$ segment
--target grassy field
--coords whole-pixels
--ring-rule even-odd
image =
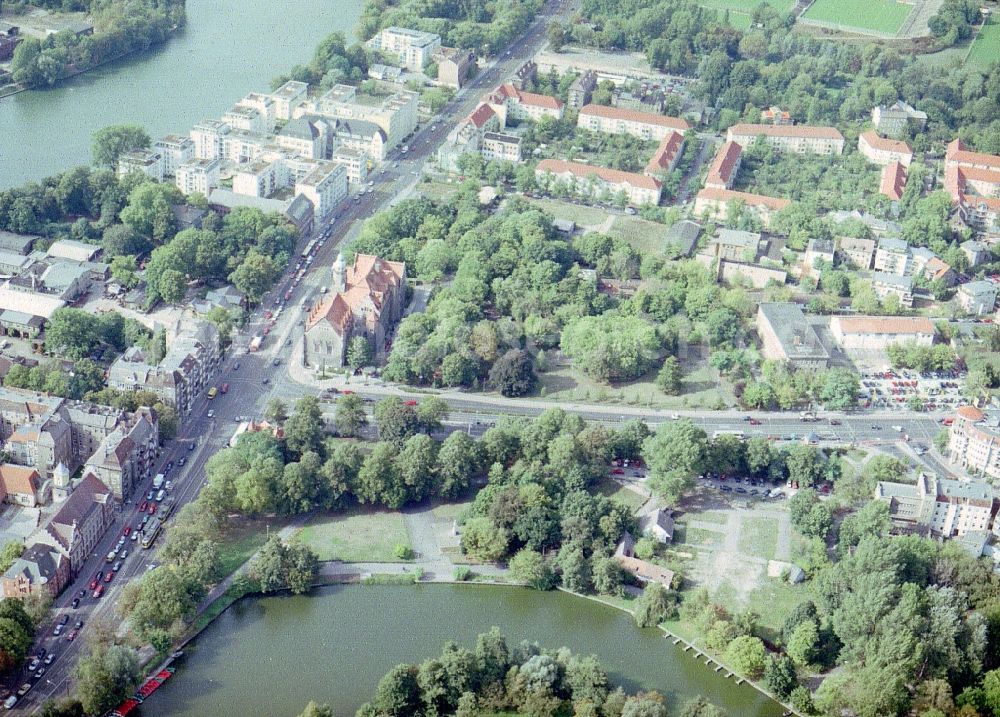
[[[646,502],[646,498],[634,491],[626,487],[620,485],[610,478],[606,478],[595,486],[595,491],[614,500],[620,502],[635,511]]]
[[[340,515],[315,517],[296,535],[297,539],[313,548],[321,560],[340,560],[350,562],[390,562],[399,561],[393,552],[397,544],[409,545],[409,540],[402,514],[393,512],[354,510]]]
[[[219,551],[223,572],[227,575],[233,572],[249,559],[266,542],[269,532],[268,527],[272,531],[280,530],[283,526],[283,519],[279,519],[267,521],[258,519],[234,521],[219,544]]]
[[[845,31],[858,30],[866,30],[889,34],[896,34],[914,7],[900,3],[895,0],[817,0],[803,15],[804,19],[836,24],[842,26]]]
[[[600,224],[608,219],[609,215],[606,211],[598,208],[574,204],[570,202],[542,198],[529,200],[541,209],[551,214],[557,219],[572,221],[578,225],[591,226]]]
[[[700,0],[699,5],[720,11],[720,18],[725,11],[729,11],[729,20],[731,25],[738,29],[745,29],[749,28],[752,10],[759,4],[760,0]],[[793,4],[792,0],[765,0],[765,2],[779,12],[786,12],[792,9]]]
[[[968,63],[984,69],[1000,58],[1000,21],[991,15],[986,26],[982,28],[971,48],[967,61]]]
[[[616,216],[607,234],[614,237],[621,237],[628,241],[637,252],[642,253],[662,254],[666,240],[667,226],[654,222],[631,216]]]
[[[710,549],[720,547],[725,539],[724,533],[683,524],[675,525],[675,531],[674,544],[679,548],[683,546],[698,548],[706,548]]]
[[[777,545],[778,537],[778,525],[776,519],[764,517],[749,517],[744,519],[740,536],[740,551],[744,553],[767,559],[773,559]]]

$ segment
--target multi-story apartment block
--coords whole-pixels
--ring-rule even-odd
[[[333,150],[330,160],[345,167],[349,185],[359,185],[367,182],[369,156],[367,152],[352,148],[342,144]]]
[[[588,70],[579,75],[569,87],[567,95],[567,104],[572,108],[578,110],[591,102],[593,92],[597,85],[598,81],[597,75],[592,71]]]
[[[644,173],[650,176],[668,174],[674,170],[682,155],[685,141],[681,133],[674,131],[663,138],[644,169]]]
[[[418,93],[394,88],[391,94],[384,97],[372,97],[359,94],[357,88],[351,86],[338,84],[314,101],[307,102],[295,110],[295,116],[314,114],[330,119],[373,122],[384,131],[388,149],[397,146],[415,130],[418,120]]]
[[[709,215],[723,221],[727,218],[731,207],[737,203],[760,219],[764,226],[768,226],[772,215],[791,205],[791,200],[715,187],[706,187],[698,192],[695,201],[695,212],[697,216]]]
[[[872,276],[872,288],[880,300],[884,300],[890,296],[898,297],[901,305],[910,308],[913,304],[913,277],[892,273],[874,272]]]
[[[178,166],[193,158],[195,153],[195,144],[191,138],[179,135],[171,134],[153,142],[153,149],[161,154],[163,161],[163,175],[168,176],[175,176]]]
[[[223,114],[221,119],[235,129],[246,131],[257,132],[269,131],[271,127],[266,118],[257,108],[237,103]]]
[[[992,252],[989,246],[983,242],[975,240],[967,240],[960,245],[960,248],[967,258],[969,267],[974,267],[984,263],[991,262]]]
[[[876,240],[870,239],[860,239],[849,237],[841,237],[838,241],[837,251],[841,256],[842,260],[861,270],[870,270],[873,264],[877,246]]]
[[[331,156],[341,148],[365,153],[375,161],[383,161],[390,148],[386,132],[378,125],[371,121],[351,119],[333,119],[328,121],[330,141],[335,147],[331,152]]]
[[[536,181],[543,187],[555,182],[565,182],[574,193],[597,195],[605,193],[612,197],[619,193],[624,193],[630,203],[636,205],[657,205],[660,199],[661,183],[657,179],[640,174],[554,159],[545,159],[538,163],[535,171]]]
[[[71,582],[72,577],[69,559],[51,546],[40,543],[36,543],[25,550],[22,554],[0,578],[0,597],[23,598],[31,595],[44,594],[54,598]]]
[[[162,155],[158,151],[151,149],[139,149],[126,152],[120,156],[117,169],[118,176],[123,177],[133,172],[138,172],[156,181],[162,181],[164,174],[164,164]]]
[[[83,566],[102,536],[113,521],[114,511],[114,501],[111,491],[92,472],[86,471],[82,479],[60,508],[44,527],[31,536],[35,543],[51,546],[68,559],[72,575],[76,575]]]
[[[313,159],[323,159],[326,155],[328,123],[320,118],[313,119],[305,116],[300,116],[289,121],[276,135],[275,141],[278,146],[289,150],[301,157]]]
[[[909,275],[913,273],[910,250],[907,242],[897,238],[882,238],[878,242],[874,257],[873,271],[892,274]]]
[[[200,122],[193,126],[190,132],[190,137],[194,144],[194,158],[201,159],[218,159],[223,157],[223,140],[232,130],[231,126],[222,120],[208,119]]]
[[[906,166],[897,161],[892,161],[882,169],[880,180],[880,193],[896,203],[901,200],[904,192],[908,176]]]
[[[159,434],[157,418],[151,409],[142,407],[133,414],[120,422],[113,432],[106,436],[85,464],[85,469],[94,472],[120,501],[129,499],[138,485],[151,476],[159,449]]]
[[[690,129],[690,124],[683,119],[633,110],[592,104],[588,104],[579,111],[577,126],[592,131],[614,134],[625,134],[645,140],[661,141],[674,132],[684,132]]]
[[[279,120],[288,120],[292,118],[297,108],[306,101],[308,88],[308,84],[300,81],[289,80],[270,95],[274,106],[274,117]]]
[[[247,95],[238,102],[237,105],[256,109],[260,114],[264,121],[264,129],[271,130],[275,125],[277,104],[273,96],[274,95],[254,92]]]
[[[217,159],[204,159],[196,158],[183,163],[177,167],[175,179],[176,185],[181,192],[186,195],[197,192],[207,197],[213,188],[218,186],[221,168],[221,162]]]
[[[406,68],[419,73],[432,57],[441,47],[441,37],[435,33],[426,32],[400,27],[390,27],[381,30],[365,44],[372,48],[396,57],[399,63]]]
[[[267,161],[261,158],[252,162],[239,165],[233,174],[232,183],[232,191],[239,194],[258,197],[268,197],[281,188],[287,185],[288,172],[282,160]]]
[[[731,190],[742,163],[742,146],[736,142],[726,141],[715,156],[709,168],[706,180],[705,187],[710,189]]]
[[[457,171],[457,160],[462,154],[481,151],[486,133],[499,133],[504,127],[501,117],[494,110],[488,103],[483,102],[450,132],[445,143],[438,149],[438,164],[444,169],[451,171]]]
[[[337,205],[347,196],[348,188],[347,170],[344,166],[333,162],[320,162],[315,168],[295,183],[295,194],[306,196],[313,204],[316,219],[323,219],[329,215]]]
[[[993,479],[1000,479],[1000,417],[993,413],[989,414],[972,406],[963,406],[957,409],[949,434],[948,455],[950,460],[961,465],[971,472],[980,474]]]
[[[970,151],[959,138],[948,144],[945,157],[945,188],[950,193],[964,220],[971,226],[980,231],[988,231],[1000,227],[1000,156]]]
[[[524,120],[537,121],[546,116],[561,120],[564,112],[564,106],[563,102],[553,97],[519,90],[512,83],[504,83],[493,92],[488,101],[490,105],[501,118],[501,124],[506,125],[511,120],[519,121]]]
[[[943,479],[921,473],[915,484],[879,481],[875,491],[875,498],[888,503],[893,521],[902,527],[944,538],[960,537],[970,532],[986,532],[991,529],[997,509],[997,502],[992,486],[982,481],[963,481]]]
[[[895,161],[908,168],[911,163],[913,156],[913,149],[906,142],[880,137],[875,131],[867,131],[859,135],[858,148],[862,155],[873,163],[884,167]]]
[[[925,317],[867,317],[833,316],[830,323],[831,333],[838,346],[847,351],[883,351],[891,344],[906,342],[914,342],[919,345],[928,346],[933,344],[935,333],[934,324]]]
[[[468,78],[476,66],[476,56],[472,51],[442,47],[436,54],[434,58],[438,65],[437,81],[441,84],[458,89],[464,86]]]
[[[521,161],[521,149],[522,139],[518,136],[495,132],[485,132],[483,138],[481,152],[482,156],[487,159],[504,160],[517,163]]]
[[[965,283],[959,287],[957,294],[959,304],[966,313],[980,316],[993,313],[996,303],[998,290],[995,282],[984,280]]]
[[[747,146],[762,136],[767,143],[778,150],[803,154],[807,153],[822,154],[842,154],[845,140],[842,134],[832,127],[802,125],[736,124],[727,130],[727,140],[736,142],[743,146]]]

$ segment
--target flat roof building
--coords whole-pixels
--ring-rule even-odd
[[[822,370],[828,368],[830,356],[815,330],[809,323],[800,307],[793,303],[761,303],[758,308],[756,324],[758,334],[761,339],[763,356],[768,359],[784,361],[796,369]]]

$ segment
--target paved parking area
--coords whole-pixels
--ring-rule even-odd
[[[862,396],[867,398],[872,408],[889,409],[912,410],[911,401],[918,399],[928,411],[955,409],[965,401],[960,391],[965,377],[964,372],[957,371],[941,372],[919,372],[907,370],[887,370],[862,374],[861,387]]]

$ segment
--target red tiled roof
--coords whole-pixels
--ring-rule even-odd
[[[750,206],[762,206],[774,210],[779,210],[788,206],[793,202],[784,198],[777,198],[756,194],[711,187],[703,188],[697,195],[696,199],[724,202],[739,200]]]
[[[661,183],[654,178],[639,174],[624,171],[555,159],[544,159],[537,164],[536,172],[550,172],[554,174],[563,174],[568,173],[578,177],[584,177],[595,175],[606,182],[614,184],[628,184],[633,186],[656,190],[661,187]]]
[[[907,175],[905,167],[899,161],[893,161],[884,168],[881,175],[880,193],[895,201],[899,201],[902,197],[907,179]]]
[[[981,420],[985,417],[985,413],[976,407],[969,405],[965,405],[957,408],[957,413],[960,417],[973,422],[977,422]]]
[[[470,114],[468,118],[476,127],[481,129],[491,118],[496,116],[495,112],[487,103],[482,103]]]
[[[935,330],[934,324],[927,317],[853,317],[837,316],[833,319],[838,323],[843,333],[910,334],[934,334]]]
[[[40,481],[39,473],[34,468],[3,463],[0,467],[0,484],[6,494],[33,495],[37,493]]]
[[[946,161],[950,163],[956,163],[960,165],[968,165],[994,168],[1000,171],[1000,156],[976,152],[968,150],[960,139],[956,139],[947,145],[946,156]]]
[[[942,278],[946,276],[948,272],[952,271],[952,267],[938,257],[933,257],[927,261],[925,270],[929,275],[932,280]]]
[[[977,167],[959,167],[958,170],[963,176],[966,181],[970,181],[995,185],[1000,188],[1000,168],[994,170]]]
[[[650,173],[668,170],[673,163],[684,142],[684,137],[678,131],[672,131],[663,139],[647,165],[645,172]]]
[[[706,186],[724,188],[728,187],[733,179],[732,174],[742,154],[742,146],[732,141],[727,141],[720,149],[710,166],[706,180]]]
[[[909,144],[905,142],[881,137],[874,131],[869,130],[863,133],[859,136],[859,145],[863,142],[872,148],[879,151],[892,152],[909,155],[912,155],[913,151]]]
[[[580,109],[579,115],[590,115],[598,117],[662,126],[682,132],[692,127],[685,119],[674,117],[654,114],[630,109],[593,104],[588,104]]]
[[[799,137],[838,140],[843,140],[843,136],[836,128],[827,126],[792,125],[752,124],[738,124],[730,127],[728,131],[728,137],[741,136],[755,137],[759,135],[774,137]]]
[[[306,326],[306,332],[323,320],[327,320],[340,334],[345,334],[350,324],[352,316],[350,309],[341,295],[337,293],[328,297],[314,308],[307,319]]]
[[[517,100],[521,104],[536,106],[551,109],[559,109],[563,107],[563,103],[556,98],[549,96],[519,90],[510,83],[504,83],[499,87],[497,91],[501,96]]]

